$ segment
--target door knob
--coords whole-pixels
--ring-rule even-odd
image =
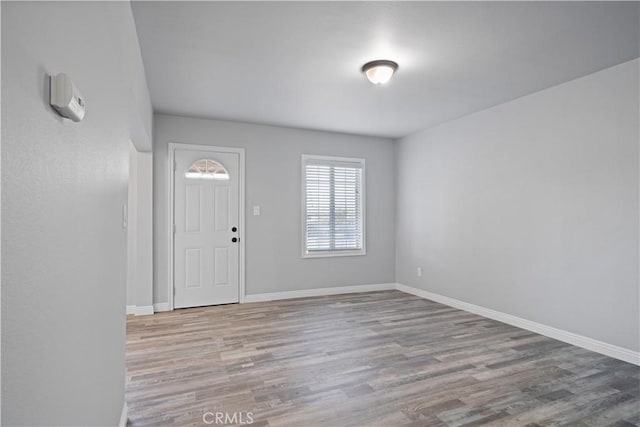
[[[234,243],[238,241],[239,240],[235,237],[234,236],[231,240],[233,241],[231,242],[235,242]]]

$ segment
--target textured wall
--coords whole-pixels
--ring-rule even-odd
[[[639,154],[638,59],[430,129],[401,139],[397,148],[397,282],[510,314],[637,351],[639,347],[639,240]],[[423,267],[423,277],[417,277],[416,268]]]
[[[151,132],[150,106],[129,2],[2,2],[2,389],[2,425],[117,425],[123,405],[124,395],[126,232],[122,227],[121,207],[127,201],[128,151],[133,126],[137,129],[138,140]],[[86,119],[78,124],[62,120],[48,105],[48,73],[68,72],[87,101]]]

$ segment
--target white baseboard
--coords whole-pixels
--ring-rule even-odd
[[[638,352],[573,333],[484,307],[472,304],[452,298],[398,283],[384,283],[378,284],[344,286],[247,295],[243,298],[245,303],[262,302],[298,298],[389,290],[394,289],[440,303],[514,326],[593,351],[636,365],[640,365],[640,352]],[[127,306],[127,314],[145,315],[157,312],[169,311],[169,303],[157,303],[152,306],[138,307],[134,306]]]
[[[348,286],[341,286],[326,288],[320,288],[304,290],[289,291],[246,295],[244,299],[245,303],[261,302],[279,300],[308,297],[332,295],[367,292],[387,290],[391,290],[396,289],[396,283],[385,283],[381,284],[358,285]]]
[[[169,304],[168,302],[166,303],[155,303],[153,304],[153,308],[154,312],[161,312],[170,311],[169,308]]]
[[[144,315],[150,315],[154,314],[154,307],[150,305],[148,306],[143,306],[127,305],[126,308],[126,313],[127,315],[132,314],[137,316]]]
[[[118,426],[121,427],[125,427],[127,426],[128,418],[128,408],[126,402],[123,405],[123,406],[120,419]]]
[[[397,283],[396,288],[397,290],[469,312],[527,330],[561,341],[636,365],[640,365],[640,353],[624,348],[594,339],[521,318],[501,312],[465,302],[459,300]]]
[[[147,305],[149,306],[136,306],[135,314],[136,316],[145,315],[150,315],[154,314],[154,309],[152,305]]]
[[[333,295],[388,290],[392,290],[396,289],[396,283],[386,283],[382,284],[375,284],[329,287],[331,288],[319,288],[306,290],[288,291],[269,293],[245,295],[243,303],[260,302],[289,299],[307,297]],[[168,302],[166,303],[154,303],[153,308],[154,312],[159,312],[170,311]],[[126,306],[129,314],[129,307],[135,308],[135,306]]]
[[[169,303],[155,303],[151,306],[146,306],[126,305],[126,314],[129,315],[131,314],[136,315],[151,315],[156,312],[160,312],[169,311]]]

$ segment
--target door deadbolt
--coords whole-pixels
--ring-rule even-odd
[[[232,227],[231,231],[233,232],[237,232],[237,227],[233,226],[235,227]]]

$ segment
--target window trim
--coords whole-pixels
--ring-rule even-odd
[[[302,259],[335,257],[352,256],[366,256],[366,163],[364,158],[339,157],[318,155],[301,154],[301,176],[299,181],[301,186],[301,254]],[[307,245],[306,236],[306,164],[308,160],[314,160],[332,162],[341,162],[358,164],[362,168],[360,199],[361,214],[362,244],[362,249],[358,250],[336,250],[322,251],[307,253],[306,249]]]

